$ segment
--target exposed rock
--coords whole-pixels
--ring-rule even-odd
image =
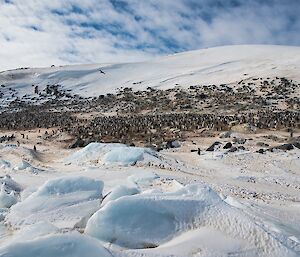
[[[245,144],[246,140],[245,138],[234,138],[233,141],[234,143],[241,144]]]
[[[238,151],[238,148],[236,147],[231,147],[228,152],[234,152]]]
[[[232,133],[232,131],[225,131],[227,132],[220,133],[219,137],[222,138],[230,138]]]
[[[294,147],[298,148],[299,150],[300,148],[300,142],[295,142],[293,143],[292,143]]]
[[[167,150],[169,148],[179,148],[180,146],[179,142],[176,140],[171,140],[167,142],[166,146]]]
[[[277,146],[270,149],[270,151],[273,151],[275,149],[283,150],[284,151],[288,151],[294,149],[294,148],[293,144],[284,144]]]
[[[215,150],[215,146],[219,145],[222,143],[220,142],[216,141],[218,142],[214,142],[210,147],[205,150],[208,151],[214,151]]]
[[[267,144],[263,142],[257,142],[257,144],[255,145],[262,147],[269,147],[269,144]]]
[[[224,149],[230,149],[232,147],[232,143],[231,142],[227,142],[223,148]]]
[[[266,150],[261,148],[262,149],[260,149],[257,151],[255,152],[262,154],[263,154],[267,151]]]
[[[78,138],[68,147],[71,149],[79,147],[84,147],[86,144],[87,143],[83,140],[79,138]]]

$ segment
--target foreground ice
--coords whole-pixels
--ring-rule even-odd
[[[91,143],[85,147],[77,152],[66,158],[65,157],[65,162],[70,163],[81,164],[79,165],[88,164],[101,164],[112,165],[114,164],[127,166],[136,164],[137,162],[146,161],[159,161],[159,160],[155,152],[149,149],[144,148],[132,147],[122,144],[113,144],[95,143]]]
[[[17,203],[18,200],[14,193],[14,191],[12,191],[9,193],[6,192],[5,187],[6,186],[2,185],[0,191],[0,208],[9,208],[13,205]]]
[[[1,159],[0,160],[0,169],[9,169],[11,167],[11,163],[8,161]]]
[[[17,196],[22,189],[20,185],[13,180],[9,175],[4,175],[6,176],[0,177],[0,208],[10,208],[10,207],[18,202],[18,198]]]
[[[109,202],[117,199],[124,196],[133,195],[140,193],[139,189],[135,187],[128,187],[123,185],[119,185],[119,186],[114,187],[110,193],[103,199],[102,204],[103,205],[104,205]]]
[[[135,184],[139,186],[148,185],[155,181],[154,180],[159,178],[160,177],[156,174],[148,171],[149,172],[141,172],[132,175],[127,178],[128,181]]]
[[[20,202],[12,207],[10,212],[7,217],[7,222],[14,226],[19,226],[31,224],[41,221],[48,221],[59,227],[72,227],[83,218],[95,212],[100,205],[102,197],[103,182],[86,177],[78,176],[76,177],[64,177],[50,180],[45,183],[38,190],[27,197],[24,201]]]
[[[108,250],[107,250],[98,242],[86,236],[81,235],[78,233],[72,233],[70,234],[65,234],[51,235],[38,238],[33,240],[17,241],[3,247],[0,247],[0,256],[19,257],[52,257],[56,256],[59,257],[81,257],[85,256],[94,257],[112,257]]]
[[[85,229],[85,233],[102,241],[112,243],[124,247],[133,249],[142,248],[151,248],[163,245],[192,230],[206,229],[210,231],[215,231],[223,237],[227,237],[235,240],[241,246],[251,249],[252,256],[296,256],[295,252],[266,231],[264,227],[258,224],[250,217],[245,213],[229,205],[225,202],[212,190],[208,187],[201,185],[189,185],[172,193],[156,193],[142,194],[122,197],[114,201],[110,201],[90,218]],[[237,245],[232,243],[234,252],[236,249]]]

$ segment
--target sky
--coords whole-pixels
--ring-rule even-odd
[[[125,0],[0,0],[0,70],[22,67],[44,67],[54,65],[89,63],[104,63],[140,61],[155,57],[179,52],[223,45],[242,44],[259,44],[300,45],[300,0]]]

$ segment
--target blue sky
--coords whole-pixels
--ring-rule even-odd
[[[178,52],[222,45],[241,44],[263,44],[300,45],[300,0],[126,0],[0,0],[0,70],[28,66],[42,66],[81,63],[97,63],[138,61],[157,56]]]

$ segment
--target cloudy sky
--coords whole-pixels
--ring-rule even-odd
[[[233,44],[267,44],[300,45],[300,0],[125,0],[0,0],[0,70],[19,67],[32,66],[47,66],[53,64],[122,62],[143,60],[155,56],[208,47]]]

